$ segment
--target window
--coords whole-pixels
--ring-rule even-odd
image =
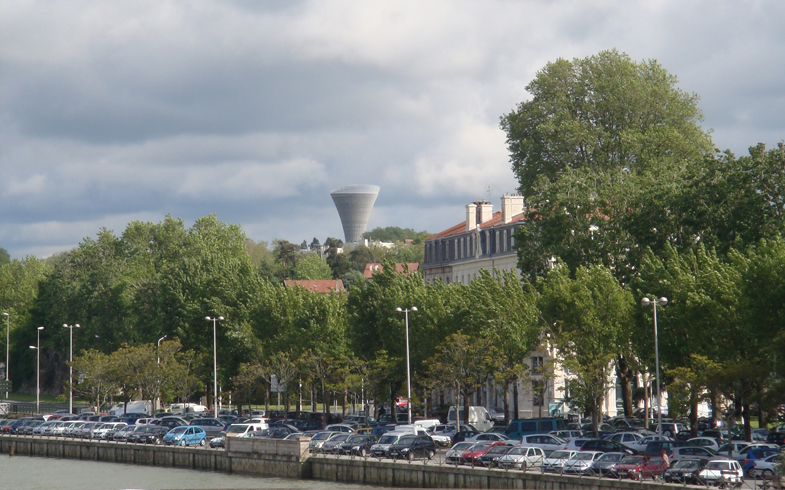
[[[543,357],[533,357],[531,358],[532,362],[532,373],[536,375],[541,375],[543,372],[544,365],[544,361]]]

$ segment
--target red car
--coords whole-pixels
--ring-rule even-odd
[[[652,457],[648,457],[644,455],[631,455],[625,457],[617,464],[612,469],[612,474],[618,478],[628,478],[636,480],[641,480],[661,476],[668,467],[660,456]]]
[[[474,445],[464,452],[462,454],[461,460],[463,464],[469,464],[473,466],[478,465],[483,465],[483,462],[479,458],[487,452],[492,447],[501,445],[505,445],[507,444],[501,441],[497,441],[495,442],[479,442]]]

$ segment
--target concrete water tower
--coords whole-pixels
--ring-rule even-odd
[[[339,214],[342,224],[345,236],[345,243],[358,243],[362,238],[362,234],[365,232],[372,209],[379,192],[380,187],[373,185],[349,185],[333,189],[330,193]]]

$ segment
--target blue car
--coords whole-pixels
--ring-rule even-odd
[[[163,442],[167,445],[178,445],[184,447],[191,445],[205,446],[207,442],[206,432],[202,428],[194,426],[180,426],[173,429],[164,436]]]
[[[751,450],[748,452],[743,464],[745,473],[748,474],[755,464],[755,460],[764,459],[769,456],[780,453],[780,448],[757,448]]]

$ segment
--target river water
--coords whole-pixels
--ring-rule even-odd
[[[368,486],[343,484],[310,480],[299,480],[238,475],[182,469],[100,462],[33,457],[0,455],[0,489],[7,490],[117,490],[130,489],[159,490],[242,489],[311,489],[334,490],[347,488],[357,490],[374,488]]]

